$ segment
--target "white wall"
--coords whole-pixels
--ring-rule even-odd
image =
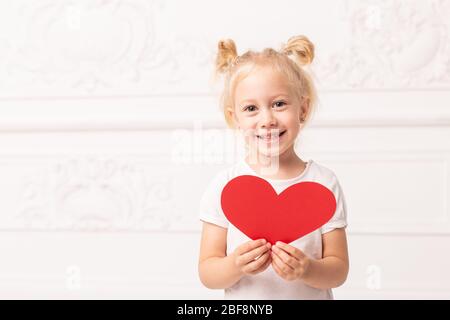
[[[319,87],[321,103],[311,126],[300,135],[297,151],[306,159],[311,158],[333,169],[341,181],[348,203],[351,271],[346,285],[334,291],[337,298],[450,298],[450,213],[449,209],[450,191],[450,2],[436,0],[380,1],[243,1],[232,0],[219,4],[214,1],[142,1],[0,0],[0,298],[220,298],[223,293],[202,288],[196,275],[200,225],[196,217],[199,198],[211,175],[241,156],[231,143],[217,104],[218,86],[211,84],[212,63],[217,41],[225,36],[235,39],[240,53],[249,48],[278,47],[292,35],[305,34],[317,45],[317,58],[313,68]]]

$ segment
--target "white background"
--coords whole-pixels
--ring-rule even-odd
[[[297,151],[304,160],[313,159],[336,172],[347,198],[351,268],[347,283],[334,291],[337,299],[450,298],[450,205],[450,0],[368,1],[353,0],[325,1],[209,1],[77,0],[0,0],[0,298],[221,298],[222,292],[202,288],[197,273],[200,223],[197,219],[199,198],[210,178],[242,155],[226,129],[218,105],[219,84],[212,82],[213,60],[218,39],[230,37],[236,41],[239,53],[249,49],[278,48],[292,35],[305,34],[316,44],[317,56],[312,69],[319,87],[320,105],[311,125],[299,136]]]

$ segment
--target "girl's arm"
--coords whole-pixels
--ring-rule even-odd
[[[347,277],[349,269],[349,264],[348,253],[345,229],[341,228],[329,232],[322,235],[323,253],[323,258],[317,260],[309,258],[300,250],[294,247],[284,243],[278,243],[272,247],[273,255],[273,266],[275,271],[283,278],[290,281],[299,279],[309,286],[320,289],[326,289],[338,287],[344,283]]]
[[[341,286],[346,281],[349,269],[349,262],[345,228],[339,228],[322,235],[323,253],[323,258],[317,260],[311,259],[308,267],[302,278],[303,281],[310,286],[321,289],[335,288]]]
[[[265,240],[261,239],[247,242],[240,246],[231,254],[227,256],[226,250],[227,246],[227,229],[217,226],[213,224],[204,222],[203,227],[201,241],[199,263],[199,274],[201,282],[207,287],[211,289],[222,289],[230,287],[237,282],[246,274],[256,274],[263,271],[269,266],[271,261],[269,252],[270,246]]]

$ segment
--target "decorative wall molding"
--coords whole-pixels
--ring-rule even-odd
[[[165,130],[192,129],[196,123],[201,123],[202,127],[206,129],[227,129],[223,119],[218,115],[214,115],[206,116],[203,121],[194,118],[186,117],[175,117],[171,120],[158,118],[157,116],[153,118],[137,118],[128,116],[128,120],[124,121],[127,116],[126,114],[122,119],[115,117],[105,117],[101,116],[82,119],[76,119],[65,116],[44,119],[4,118],[0,120],[0,132],[8,133],[31,132],[75,132],[122,131],[138,131]],[[445,115],[438,117],[432,114],[428,114],[423,117],[418,116],[410,116],[380,117],[380,118],[364,116],[348,118],[341,118],[323,117],[308,124],[308,127],[315,128],[344,128],[393,127],[431,127],[450,126],[450,116]]]
[[[450,235],[450,213],[449,209],[450,197],[450,150],[446,151],[421,153],[417,152],[392,153],[380,152],[372,154],[355,154],[352,159],[346,155],[325,157],[320,158],[336,170],[341,178],[341,185],[347,186],[346,191],[349,214],[349,233],[356,235],[419,235],[427,236]],[[354,180],[347,180],[353,172]],[[361,168],[365,168],[365,171],[357,170]],[[428,214],[423,214],[426,210]],[[385,185],[388,180],[389,184]]]
[[[63,276],[21,275],[3,275],[0,280],[4,289],[10,293],[0,292],[0,298],[11,299],[26,299],[37,295],[45,299],[95,299],[100,296],[104,299],[128,299],[132,298],[143,299],[223,299],[223,291],[206,289],[199,283],[192,281],[180,282],[172,282],[167,277],[163,280],[143,277],[130,279],[130,277],[122,278],[118,276],[88,277],[82,276],[81,288],[77,289],[70,289],[65,286],[67,280]],[[439,288],[431,287],[369,289],[353,284],[345,284],[345,286],[332,290],[336,300],[355,299],[359,300],[368,299],[385,299],[389,300],[416,299],[448,299],[450,295],[449,288],[445,286]]]
[[[183,0],[17,0],[0,2],[0,232],[0,297],[37,298],[221,298],[222,292],[203,289],[197,278],[197,261],[200,227],[197,210],[202,188],[224,164],[216,161],[233,159],[219,140],[225,126],[211,77],[217,40],[226,36],[236,40],[239,52],[269,46],[276,47],[295,32],[308,34],[318,48],[312,69],[319,88],[320,107],[300,140],[302,154],[334,170],[344,188],[349,212],[349,240],[353,270],[345,287],[336,290],[336,298],[449,298],[448,257],[440,253],[445,252],[450,230],[450,0],[359,0],[277,1],[277,11],[272,2],[230,0],[218,10],[216,2],[198,0],[195,7]],[[367,266],[373,264],[383,269],[382,290],[367,290]],[[81,290],[69,290],[71,265],[81,270]],[[428,277],[421,277],[425,256],[436,257],[435,271]],[[201,137],[195,136],[197,129],[212,130]],[[182,161],[175,163],[174,154]]]
[[[14,33],[0,33],[0,101],[13,99],[64,97],[80,98],[149,95],[206,95],[211,93],[214,55],[218,38],[237,31],[230,26],[218,36],[203,28],[198,32],[198,25],[187,17],[172,15],[177,3],[172,1],[118,0],[99,1],[41,0],[33,2],[18,0],[1,10],[2,30],[15,30]],[[450,88],[450,12],[448,0],[374,1],[341,0],[338,6],[341,14],[332,18],[333,31],[316,37],[318,57],[312,68],[320,88],[325,91],[398,90],[445,90]],[[291,8],[285,11],[286,17],[298,20],[298,10],[292,10],[292,1],[280,1],[278,5]],[[241,19],[231,6],[222,8],[227,19]],[[253,33],[240,38],[242,50],[246,48],[245,42],[251,42]],[[271,39],[270,34],[264,43],[276,45],[281,39]],[[331,28],[315,21],[315,28]],[[261,16],[273,14],[262,10]],[[330,47],[325,44],[336,43],[336,37],[338,44]],[[227,22],[218,19],[218,26]]]
[[[188,195],[183,194],[184,186],[175,180],[175,172],[189,168],[192,174],[184,174],[183,183],[190,181],[205,163],[172,164],[172,176],[163,171],[159,174],[151,168],[155,166],[170,165],[170,156],[165,154],[158,156],[109,157],[93,154],[82,156],[55,156],[48,157],[16,156],[14,162],[22,164],[13,172],[20,184],[16,198],[11,204],[1,204],[5,209],[0,217],[0,230],[35,231],[66,231],[137,232],[146,231],[191,233],[200,231],[195,205],[186,212]],[[449,206],[450,200],[450,175],[449,170],[450,154],[409,152],[397,153],[379,152],[375,155],[361,152],[357,154],[313,152],[320,162],[335,169],[348,195],[350,225],[349,234],[420,234],[425,235],[450,234]],[[415,189],[399,193],[399,200],[383,202],[379,197],[390,196],[384,191],[371,188],[364,188],[370,195],[365,195],[363,201],[372,202],[375,207],[365,210],[362,201],[354,198],[358,187],[354,184],[365,183],[360,179],[372,181],[380,176],[376,170],[382,164],[384,175],[392,171],[393,185],[400,185],[405,170],[395,173],[398,163],[402,163],[415,172],[427,167],[430,177],[428,186],[418,185]],[[425,196],[438,202],[428,204],[432,213],[422,218],[413,204],[427,205],[419,199],[428,189],[437,191],[437,196]],[[365,166],[365,175],[357,181],[348,180],[355,165]],[[401,204],[406,196],[405,192],[413,192],[408,196],[416,200]],[[8,164],[3,156],[3,161],[0,165],[0,171],[4,171]],[[380,217],[372,211],[380,209]]]
[[[317,79],[326,89],[352,89],[356,90],[365,89],[450,89],[450,6],[448,1],[438,0],[391,1],[387,0],[372,1],[342,0],[343,18],[349,29],[348,38],[343,37],[341,43],[343,47],[335,52],[326,53],[324,58],[316,64]]]
[[[216,290],[213,291],[205,288],[191,275],[186,275],[186,279],[174,281],[168,277],[160,278],[147,275],[138,277],[134,276],[120,276],[111,274],[107,276],[88,276],[84,274],[82,269],[79,287],[71,288],[69,284],[70,278],[63,272],[59,275],[25,274],[2,274],[0,281],[2,288],[0,292],[0,299],[27,299],[31,297],[39,296],[43,299],[95,299],[101,297],[105,299],[188,299],[194,298],[201,299],[219,299],[223,297],[223,292]]]
[[[77,157],[73,156],[65,159],[59,159],[55,157],[47,162],[43,169],[35,169],[33,174],[21,176],[21,186],[18,196],[15,213],[11,216],[5,213],[1,215],[0,230],[41,230],[50,231],[55,230],[78,231],[121,231],[125,230],[142,231],[164,231],[171,228],[176,217],[171,210],[173,198],[173,178],[151,172],[133,161],[96,156]]]
[[[19,0],[2,13],[15,18],[14,22],[6,19],[9,28],[14,28],[13,38],[0,38],[0,56],[2,61],[0,65],[0,97],[53,96],[78,96],[113,95],[118,92],[129,94],[167,92],[167,87],[171,87],[174,91],[191,92],[182,89],[187,83],[192,82],[192,76],[197,76],[199,68],[210,63],[211,58],[206,48],[211,46],[204,38],[179,32],[175,35],[171,29],[167,30],[165,11],[166,1],[156,0],[116,0],[98,1],[42,0],[32,2]]]
[[[209,96],[183,97],[177,96],[118,99],[95,99],[87,101],[56,99],[41,101],[7,101],[0,108],[0,132],[23,132],[52,131],[56,132],[75,131],[106,131],[110,130],[125,131],[146,131],[164,129],[192,129],[197,122],[205,128],[226,128],[217,96]],[[364,127],[437,127],[450,125],[450,109],[447,103],[450,98],[450,92],[419,92],[391,92],[379,93],[375,92],[345,93],[320,93],[317,111],[308,126],[320,128],[333,127],[345,128]]]

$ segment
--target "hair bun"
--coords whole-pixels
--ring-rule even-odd
[[[295,59],[298,64],[302,66],[306,65],[311,64],[314,58],[314,45],[306,36],[301,35],[295,36],[290,38],[287,43],[282,50],[286,55],[291,56]]]
[[[219,73],[223,73],[227,71],[230,66],[237,57],[238,56],[235,43],[233,40],[229,39],[225,39],[218,42],[218,51],[216,59],[216,71]]]

